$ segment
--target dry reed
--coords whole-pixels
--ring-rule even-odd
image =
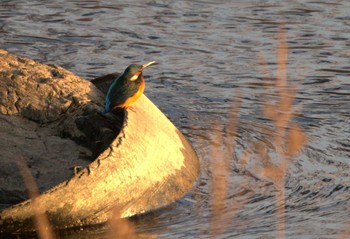
[[[230,214],[231,218],[239,207],[239,203],[235,200],[227,205],[227,198],[229,195],[229,179],[232,174],[232,171],[230,165],[230,161],[234,151],[235,145],[235,140],[238,115],[241,101],[237,101],[237,103],[231,105],[231,109],[229,112],[228,123],[227,128],[215,130],[212,141],[211,146],[212,146],[211,159],[210,163],[213,174],[211,185],[211,206],[212,210],[211,223],[211,233],[213,237],[220,235],[226,227],[224,226],[229,218],[221,216],[225,213],[225,209],[228,205],[231,209]],[[223,135],[218,132],[225,132]],[[214,127],[218,129],[218,126]]]
[[[297,91],[295,85],[289,85],[287,81],[287,71],[288,49],[286,38],[286,32],[281,25],[277,35],[277,70],[275,80],[275,85],[270,90],[274,91],[272,99],[265,98],[263,105],[263,114],[273,125],[265,127],[264,134],[271,137],[273,143],[274,151],[272,153],[269,146],[261,142],[251,142],[250,147],[244,151],[237,161],[239,165],[246,166],[253,156],[258,156],[263,166],[259,173],[262,176],[273,182],[276,192],[275,198],[276,204],[276,238],[282,239],[285,238],[285,176],[292,158],[298,153],[306,142],[306,136],[297,124],[292,121],[296,111],[293,105]],[[227,213],[225,206],[227,199],[229,185],[228,184],[231,173],[229,163],[233,156],[235,143],[230,144],[227,140],[235,141],[235,131],[227,131],[225,135],[220,134],[220,129],[215,131],[212,143],[211,166],[213,175],[212,180],[211,200],[212,202],[212,235],[215,237],[224,231],[223,224],[223,212]],[[264,79],[271,79],[264,56],[260,54],[259,59]],[[230,119],[232,126],[230,126],[231,130],[236,130],[237,120],[237,107],[240,103],[234,107]],[[234,204],[233,212],[237,212],[237,200]],[[277,156],[277,162],[272,160],[272,154]]]
[[[21,158],[17,160],[17,164],[21,175],[24,181],[28,194],[32,201],[32,208],[34,215],[35,224],[37,229],[37,231],[39,238],[44,239],[54,239],[56,238],[54,232],[51,227],[50,223],[47,216],[42,208],[40,204],[36,199],[39,195],[39,191],[36,183],[24,159],[22,158]]]
[[[277,238],[285,238],[285,176],[287,172],[288,166],[291,161],[292,157],[298,153],[306,142],[306,135],[303,134],[297,124],[292,122],[295,112],[293,105],[296,93],[296,87],[287,84],[287,71],[288,45],[286,39],[286,31],[280,27],[277,37],[278,38],[277,53],[277,69],[275,90],[278,96],[276,102],[265,102],[264,116],[274,123],[273,129],[275,132],[273,142],[278,158],[277,164],[272,162],[270,158],[263,155],[260,157],[269,165],[262,170],[263,175],[271,179],[274,184],[277,191],[276,196]]]
[[[345,222],[343,227],[338,236],[337,239],[349,239],[350,237],[350,226],[349,228],[350,223],[349,221],[347,222]]]
[[[128,220],[120,217],[120,209],[119,211],[117,208],[113,210],[112,215],[108,223],[109,228],[106,234],[106,239],[134,239],[138,238],[135,229],[134,225]]]

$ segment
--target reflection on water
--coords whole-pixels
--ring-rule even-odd
[[[332,2],[304,0],[281,3],[272,0],[235,3],[231,1],[155,1],[77,1],[10,0],[0,2],[0,47],[17,54],[44,62],[60,65],[88,79],[116,71],[121,71],[132,62],[145,62],[155,60],[161,63],[158,67],[151,68],[144,74],[147,82],[146,93],[181,130],[190,139],[197,151],[202,163],[202,176],[192,193],[165,209],[134,219],[138,231],[157,234],[162,238],[199,237],[204,238],[209,235],[210,199],[208,185],[212,173],[208,165],[210,146],[208,142],[212,135],[216,124],[225,124],[230,103],[240,97],[243,101],[239,117],[237,145],[242,151],[252,140],[271,141],[263,130],[269,123],[261,114],[262,102],[261,98],[273,83],[276,70],[276,34],[279,22],[286,21],[289,49],[288,78],[292,84],[299,82],[296,103],[301,109],[295,119],[309,136],[309,144],[292,163],[286,176],[286,233],[288,238],[335,238],[349,217],[350,181],[349,169],[350,147],[350,82],[350,31],[350,2],[338,0]],[[274,187],[271,183],[261,178],[254,177],[254,173],[234,167],[235,172],[229,182],[236,193],[228,196],[243,203],[233,219],[229,214],[224,233],[226,238],[274,237],[276,228]],[[258,61],[259,53],[264,53],[271,77],[264,80]],[[99,233],[91,233],[91,238],[100,238]],[[73,233],[64,238],[76,238]]]

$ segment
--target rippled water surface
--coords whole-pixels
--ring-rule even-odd
[[[18,55],[49,63],[60,65],[84,78],[89,79],[116,71],[123,71],[126,66],[135,62],[143,63],[153,60],[160,62],[158,66],[149,68],[145,73],[147,83],[146,94],[190,140],[198,153],[202,164],[202,176],[192,192],[184,198],[164,209],[136,218],[134,222],[138,232],[157,235],[161,238],[210,238],[211,210],[210,182],[213,172],[209,162],[212,146],[209,142],[219,125],[227,124],[227,114],[233,101],[242,100],[238,126],[236,154],[240,154],[255,139],[269,144],[270,140],[263,130],[269,123],[263,116],[261,95],[268,92],[268,85],[274,84],[273,79],[263,79],[262,68],[259,64],[258,55],[264,55],[272,78],[276,71],[276,36],[280,22],[285,22],[289,49],[288,62],[288,81],[299,86],[296,101],[300,111],[294,119],[308,136],[308,144],[299,155],[292,160],[286,178],[286,238],[336,238],[344,228],[350,227],[350,170],[350,1],[299,0],[291,1],[214,1],[210,0],[194,1],[128,1],[70,0],[46,1],[2,0],[0,4],[0,47]],[[235,211],[228,205],[222,216],[227,221],[221,225],[223,238],[272,238],[276,236],[275,189],[271,181],[259,176],[254,167],[236,168],[236,157],[232,157],[231,164],[233,173],[228,179],[230,183],[230,194],[227,201],[239,201],[241,206]],[[92,231],[63,233],[62,238],[101,238],[105,229],[100,228]]]

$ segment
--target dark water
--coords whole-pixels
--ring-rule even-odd
[[[298,157],[294,158],[286,175],[286,238],[337,238],[343,228],[350,227],[350,189],[350,1],[301,0],[297,1],[215,1],[211,0],[193,1],[128,1],[70,0],[48,1],[0,0],[0,47],[18,55],[62,66],[87,79],[122,70],[132,62],[144,63],[153,60],[160,62],[158,66],[147,69],[145,73],[147,83],[146,94],[173,122],[190,140],[196,149],[202,163],[202,177],[191,194],[166,208],[138,218],[134,222],[138,231],[157,235],[161,238],[210,238],[210,182],[213,173],[209,164],[211,148],[209,141],[218,125],[226,124],[227,115],[232,101],[242,98],[242,106],[239,115],[237,154],[253,140],[258,139],[268,143],[269,139],[262,129],[268,122],[262,118],[261,94],[266,93],[266,83],[263,79],[257,56],[264,53],[272,77],[276,71],[276,36],[280,22],[285,22],[289,47],[288,66],[288,78],[291,83],[300,82],[296,102],[302,108],[295,120],[309,137],[308,144]],[[234,214],[228,207],[222,217],[227,218],[223,226],[222,238],[273,238],[276,234],[275,190],[271,182],[259,176],[252,167],[237,169],[232,158],[233,175],[229,178],[231,191],[228,200],[238,200],[243,204]],[[104,232],[103,227],[92,231],[64,233],[63,238],[101,238]]]

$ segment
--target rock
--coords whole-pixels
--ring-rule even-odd
[[[24,59],[0,50],[0,129],[2,136],[0,140],[1,159],[0,176],[1,193],[0,204],[4,205],[18,203],[27,197],[25,188],[17,167],[16,160],[21,156],[25,158],[39,186],[41,193],[57,184],[73,176],[73,166],[87,166],[96,149],[85,147],[91,144],[75,121],[80,119],[88,112],[100,112],[103,103],[104,95],[90,82],[83,80],[66,70],[58,66],[41,64],[32,60]]]
[[[42,64],[32,60],[21,58],[0,49],[0,131],[2,135],[0,139],[0,147],[2,154],[0,158],[0,205],[17,204],[3,210],[0,214],[0,232],[22,232],[36,230],[32,220],[33,213],[31,199],[18,203],[26,199],[25,188],[16,163],[17,158],[25,158],[27,164],[36,180],[42,194],[36,200],[46,213],[54,228],[65,228],[104,222],[110,218],[112,208],[118,207],[123,218],[165,206],[178,199],[191,189],[199,173],[199,163],[194,151],[186,139],[145,95],[134,106],[136,112],[118,111],[105,115],[101,114],[103,110],[104,94],[100,90],[105,91],[115,74],[108,75],[94,80],[99,89],[92,83],[83,79],[58,66]],[[82,166],[83,170],[74,175],[74,166]]]

